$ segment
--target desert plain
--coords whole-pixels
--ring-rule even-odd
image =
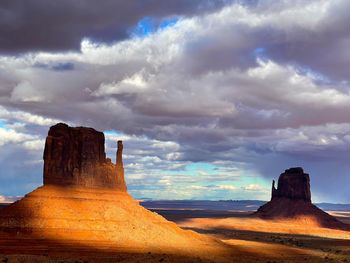
[[[0,247],[1,251],[0,262],[144,262],[271,262],[350,262],[350,235],[348,231],[337,230],[322,227],[308,219],[290,220],[265,220],[252,217],[252,210],[225,210],[221,208],[216,210],[210,205],[208,209],[202,208],[194,208],[188,206],[189,201],[179,201],[175,207],[172,201],[164,201],[158,209],[159,202],[148,201],[143,204],[154,212],[177,224],[181,228],[199,233],[206,237],[212,238],[222,244],[210,250],[209,254],[201,253],[202,249],[206,250],[208,248],[190,248],[189,253],[164,251],[157,252],[143,250],[133,251],[126,251],[110,243],[94,241],[88,241],[77,243],[59,242],[49,249],[40,239],[35,240],[29,239],[17,245],[22,247],[26,253],[18,254],[16,249],[7,249],[9,242],[17,242],[15,238],[9,241],[4,242],[6,233],[2,233]],[[344,223],[350,223],[350,211],[327,211]],[[164,242],[167,243],[167,236],[163,236]]]
[[[183,228],[193,230],[200,233],[212,236],[231,246],[237,257],[235,262],[343,262],[350,262],[350,233],[347,231],[331,229],[322,227],[315,221],[310,221],[310,219],[278,220],[264,220],[250,216],[255,211],[233,211],[191,210],[153,209],[168,219],[172,220]],[[350,211],[327,211],[345,224],[350,222]]]

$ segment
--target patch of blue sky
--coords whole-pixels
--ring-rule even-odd
[[[258,55],[263,54],[266,52],[266,49],[262,47],[258,47],[254,49],[254,54]]]
[[[266,48],[262,47],[258,47],[254,49],[253,52],[254,57],[256,57],[258,59],[262,60],[266,60],[268,58],[267,53],[267,52]]]
[[[190,172],[204,172],[210,174],[217,172],[216,170],[216,166],[212,164],[203,162],[200,162],[196,163],[192,163],[186,166],[186,170]]]
[[[144,17],[144,18],[140,20],[134,28],[132,28],[130,32],[132,36],[145,37],[149,35],[155,31],[155,27],[156,28],[154,19],[150,17]]]
[[[118,131],[112,130],[105,130],[104,133],[105,135],[114,136],[120,136],[124,135],[124,134]]]
[[[179,21],[180,17],[169,17],[171,18],[167,18],[161,21],[159,25],[159,29],[165,29],[173,26]]]
[[[270,189],[271,187],[272,180],[260,176],[260,175],[248,173],[249,172],[242,171],[239,176],[234,176],[234,178],[225,180],[211,181],[210,184],[216,185],[231,185],[237,188],[237,190],[245,190],[248,186],[248,191],[256,191],[260,192],[265,190],[263,189]],[[205,174],[211,175],[220,174],[220,169],[218,172],[218,167],[209,163],[193,163],[186,167],[187,172],[194,175],[200,176],[201,171],[207,173]],[[203,186],[208,185],[208,181],[198,184]],[[226,189],[222,189],[222,191],[230,191]]]
[[[172,175],[182,175],[195,176],[199,176],[204,173],[207,174],[211,175],[217,173],[217,168],[216,166],[209,163],[201,162],[197,162],[199,163],[192,163],[185,165],[183,169],[173,170],[169,170],[167,173],[167,174]]]
[[[1,119],[0,120],[0,129],[9,130],[8,126],[6,125],[8,124],[5,120]]]
[[[174,26],[178,21],[180,17],[174,17],[166,18],[158,22],[155,18],[147,16],[147,17],[142,18],[136,25],[128,30],[128,34],[133,37],[146,37],[153,33],[154,33],[159,30],[163,30],[170,27]]]

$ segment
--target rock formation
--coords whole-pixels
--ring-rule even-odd
[[[275,181],[272,182],[272,191],[271,200],[259,208],[254,215],[266,219],[301,219],[305,222],[310,221],[316,221],[320,226],[332,228],[348,229],[348,225],[344,224],[312,204],[311,200],[310,181],[309,174],[306,174],[301,167],[294,167],[286,170],[279,176],[277,190],[275,187]]]
[[[119,179],[123,181],[120,183],[124,183],[125,186],[124,177],[124,170],[122,157],[123,147],[122,141],[118,141],[117,144],[118,148],[117,146],[116,161],[116,170],[117,178],[121,178]]]
[[[93,188],[111,188],[126,191],[126,187],[124,179],[124,173],[120,167],[120,164],[115,166],[110,159],[106,158],[104,145],[105,141],[104,134],[91,128],[80,127],[74,128],[62,123],[60,123],[51,127],[46,140],[44,154],[44,185],[48,185],[77,186]],[[118,151],[119,153],[117,163],[122,163],[122,157],[120,147],[122,148],[122,142],[118,141]]]
[[[296,200],[303,200],[307,202],[311,203],[310,180],[309,175],[305,173],[301,167],[295,167],[297,168],[292,168],[285,170],[285,172],[281,174],[278,181],[278,186],[276,190],[275,186],[275,182],[273,179],[272,188],[272,195],[271,199],[279,198],[283,197]]]
[[[168,221],[159,215],[144,208],[127,193],[124,181],[124,171],[122,158],[123,144],[119,140],[115,166],[106,156],[104,146],[104,134],[93,129],[81,127],[72,128],[65,124],[57,124],[51,128],[47,137],[44,154],[44,185],[28,194],[22,199],[0,210],[0,253],[14,253],[18,254],[31,253],[62,253],[62,251],[75,251],[79,254],[85,251],[99,251],[133,253],[144,253],[148,255],[155,253],[174,253],[180,255],[200,255],[205,254],[211,256],[215,252],[224,248],[216,241],[193,232],[181,229],[174,223]]]

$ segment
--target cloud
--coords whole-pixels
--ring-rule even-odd
[[[204,186],[198,185],[194,185],[189,187],[191,188],[190,189],[197,190],[214,191],[218,191],[223,190],[234,191],[238,188],[232,185],[212,185]]]
[[[193,15],[199,12],[211,11],[224,6],[228,1],[207,1],[203,2],[198,0],[190,1],[179,0],[171,3],[157,0],[146,1],[132,0],[125,2],[107,0],[102,3],[96,3],[95,1],[87,0],[76,2],[65,0],[49,4],[45,1],[39,0],[15,0],[0,3],[0,41],[1,45],[0,52],[4,53],[29,52],[41,50],[54,51],[79,50],[81,39],[88,38],[98,42],[111,42],[121,40],[127,38],[129,29],[138,23],[138,21],[148,16],[154,17],[155,23],[162,25],[163,21],[172,16],[181,15]]]
[[[234,198],[268,198],[268,194],[262,190],[287,167],[301,165],[311,174],[313,191],[317,195],[340,201],[347,201],[349,196],[346,190],[334,190],[350,181],[347,173],[349,166],[345,156],[349,154],[350,102],[348,43],[350,30],[348,26],[347,1],[317,1],[253,1],[245,5],[238,1],[203,7],[196,1],[177,2],[168,6],[152,0],[147,7],[137,9],[135,15],[127,18],[116,14],[125,13],[138,2],[131,1],[117,9],[109,8],[115,18],[108,12],[104,18],[96,18],[98,11],[114,4],[107,2],[99,7],[87,2],[78,11],[75,3],[67,15],[69,23],[79,20],[83,24],[69,32],[66,22],[61,24],[65,39],[56,40],[63,35],[52,29],[50,40],[39,45],[35,35],[31,44],[24,38],[11,48],[5,46],[3,52],[15,52],[16,56],[4,55],[0,57],[0,120],[6,120],[7,130],[3,131],[7,143],[6,150],[18,153],[22,150],[27,154],[35,154],[30,159],[32,164],[41,159],[39,150],[49,126],[61,120],[77,126],[91,126],[99,130],[114,131],[106,136],[109,155],[114,156],[115,140],[122,138],[126,143],[126,166],[131,192],[139,197],[162,195],[180,198]],[[176,21],[161,29],[157,24],[147,35],[128,37],[125,32],[148,15],[156,22],[176,15]],[[17,35],[29,26],[16,20],[13,26],[17,26],[19,31],[12,31]],[[117,19],[123,19],[112,38],[108,29],[116,23]],[[61,20],[60,7],[69,4],[64,1],[58,4],[55,13]],[[212,194],[205,195],[205,186],[213,186]],[[2,161],[3,167],[14,167],[14,163]],[[57,24],[45,24],[46,28],[57,29]],[[201,168],[193,169],[192,163],[201,164]],[[8,17],[3,19],[11,19],[13,12],[8,11]],[[31,136],[26,143],[21,136]],[[327,196],[327,190],[333,191],[333,195]],[[90,23],[95,25],[84,32]],[[33,51],[23,55],[19,51]],[[225,185],[237,187],[223,189]],[[93,12],[84,16],[86,10]],[[39,178],[30,183],[39,183]],[[41,174],[38,164],[36,172]],[[263,187],[259,193],[257,185]]]
[[[250,184],[248,185],[244,187],[243,188],[242,186],[243,190],[248,191],[265,192],[267,192],[267,189],[263,187],[258,184]]]
[[[226,190],[233,191],[237,189],[235,186],[231,185],[218,185],[214,188],[221,190]]]
[[[28,102],[39,102],[44,100],[45,98],[41,96],[39,92],[35,89],[32,86],[29,82],[22,82],[17,85],[16,85],[11,94],[11,100],[15,101]]]
[[[28,124],[33,124],[42,126],[46,126],[53,125],[61,121],[57,119],[47,118],[46,118],[42,116],[35,114],[28,113],[23,111],[9,110],[4,107],[0,106],[0,119],[6,119],[7,122],[14,122],[19,121],[24,122]]]
[[[4,196],[0,195],[0,203],[4,204],[5,203],[11,203],[21,198],[21,196]]]
[[[17,132],[16,131],[12,129],[8,129],[0,128],[0,145],[3,145],[7,143],[20,143],[35,139],[37,137],[26,134]]]
[[[124,79],[118,83],[113,82],[111,83],[101,83],[101,84],[97,90],[92,93],[92,95],[97,96],[103,96],[115,94],[136,93],[140,92],[140,90],[147,88],[147,84],[142,75],[138,73],[137,73],[132,76]]]

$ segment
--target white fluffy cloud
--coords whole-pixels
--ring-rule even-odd
[[[8,110],[4,107],[0,105],[0,119],[6,120],[6,122],[13,122],[19,124],[20,122],[30,124],[38,125],[43,126],[47,126],[52,125],[60,121],[60,120],[56,119],[48,118],[35,114],[30,113],[28,112],[20,111]]]
[[[21,198],[21,196],[1,196],[0,194],[0,203],[11,203]]]
[[[258,184],[250,184],[242,188],[245,190],[248,191],[265,192],[268,192],[266,188],[263,187]]]

